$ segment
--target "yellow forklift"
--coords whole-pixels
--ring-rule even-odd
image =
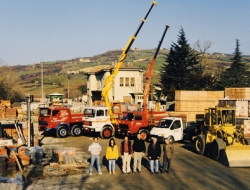
[[[250,167],[250,138],[244,138],[244,130],[245,126],[243,125],[236,127],[236,108],[227,105],[224,107],[218,107],[205,109],[204,120],[204,124],[201,128],[201,134],[197,135],[195,141],[195,148],[197,153],[202,155],[206,152],[215,160],[221,160],[230,167]]]

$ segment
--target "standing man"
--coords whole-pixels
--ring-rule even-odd
[[[154,165],[155,167],[155,173],[158,174],[159,168],[159,159],[161,155],[161,148],[159,143],[158,143],[156,138],[154,137],[152,142],[149,144],[148,149],[148,155],[150,162],[150,170],[151,172],[149,173],[153,174],[154,172]]]
[[[170,172],[170,168],[172,156],[174,152],[174,147],[172,143],[171,145],[168,139],[165,139],[165,144],[163,146],[163,153],[164,151],[163,160],[163,168],[162,173],[164,173],[166,171],[168,173]]]
[[[145,145],[144,140],[141,139],[141,135],[138,133],[136,138],[133,143],[134,159],[134,164],[133,173],[135,173],[138,167],[138,171],[140,174],[141,170],[141,164],[142,156],[144,156],[145,150]]]
[[[99,143],[98,142],[98,137],[94,137],[93,140],[93,141],[89,146],[88,151],[90,152],[91,156],[91,161],[89,171],[90,172],[89,175],[92,175],[93,167],[94,163],[96,162],[98,174],[99,173],[101,176],[102,174],[100,166],[100,160],[99,156],[101,151],[101,147]]]
[[[125,136],[124,141],[121,142],[120,148],[120,152],[122,159],[122,170],[124,174],[129,174],[131,170],[130,165],[131,158],[133,154],[133,150],[132,146],[131,141],[128,140],[128,136]]]

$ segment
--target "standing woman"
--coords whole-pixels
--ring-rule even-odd
[[[112,170],[113,174],[115,174],[115,163],[118,158],[118,148],[116,144],[114,139],[112,137],[109,142],[109,144],[106,151],[106,159],[108,160],[109,166],[109,173],[110,175]]]

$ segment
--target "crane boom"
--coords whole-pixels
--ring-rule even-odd
[[[114,78],[117,74],[121,66],[127,55],[127,54],[135,39],[146,20],[154,5],[156,5],[156,2],[152,1],[152,2],[151,6],[146,15],[142,20],[142,21],[134,35],[130,37],[130,38],[127,44],[123,50],[120,57],[119,61],[116,66],[114,71],[106,78],[104,85],[104,87],[101,94],[105,102],[105,104],[108,109],[109,114],[111,119],[111,123],[113,124],[117,124],[117,122],[112,111],[111,106],[109,100],[108,94],[113,84],[113,80]]]
[[[159,44],[157,48],[153,58],[152,59],[150,63],[150,65],[146,73],[146,82],[144,91],[143,102],[143,109],[146,113],[147,111],[147,103],[149,92],[151,80],[152,75],[153,67],[155,63],[155,61],[161,46],[163,41],[168,28],[170,27],[167,24],[166,27],[163,33],[161,40],[160,39]]]

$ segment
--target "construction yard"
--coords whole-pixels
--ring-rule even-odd
[[[101,167],[103,175],[99,175],[95,169],[92,176],[88,175],[89,155],[87,152],[88,146],[92,141],[92,137],[90,136],[71,137],[65,138],[59,138],[52,136],[44,136],[39,132],[39,137],[42,148],[44,152],[43,164],[37,166],[31,165],[23,172],[24,180],[24,185],[19,185],[7,183],[0,183],[0,189],[25,189],[30,190],[37,189],[46,189],[50,190],[69,189],[73,190],[78,189],[163,189],[244,189],[248,189],[250,185],[249,178],[250,177],[249,168],[230,168],[224,165],[223,163],[215,161],[208,157],[196,154],[195,151],[194,144],[187,142],[175,143],[175,151],[172,163],[171,174],[162,173],[156,174],[150,174],[148,160],[146,156],[142,158],[142,172],[133,174],[123,174],[121,170],[121,158],[118,159],[116,165],[116,174],[108,174],[107,166],[105,160],[105,153],[108,142],[108,139],[98,139],[102,147],[101,158]],[[62,148],[66,148],[64,149],[74,148],[76,155],[82,155],[83,162],[87,162],[86,167],[61,170],[55,170],[50,173],[44,173],[46,169],[45,163],[51,159],[52,150]],[[116,142],[119,147],[122,140],[122,138],[116,138]],[[19,172],[15,173],[12,173],[12,177],[16,177]],[[147,148],[148,143],[147,141],[146,146]]]

